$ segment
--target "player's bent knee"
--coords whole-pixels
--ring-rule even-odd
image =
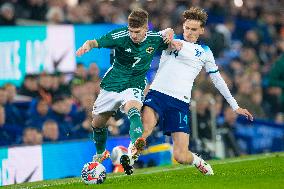
[[[102,120],[101,120],[98,118],[93,118],[92,123],[92,127],[95,128],[102,128],[106,127],[106,121]]]
[[[95,128],[102,128],[100,126],[102,125],[98,124],[98,123],[94,118],[92,121],[92,127]]]
[[[132,100],[132,101],[127,102],[124,106],[124,111],[127,112],[132,108],[136,108],[140,111],[142,107],[142,104],[140,102]]]

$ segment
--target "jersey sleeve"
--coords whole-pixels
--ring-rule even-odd
[[[238,109],[239,107],[237,102],[233,96],[231,94],[229,90],[227,85],[219,72],[218,72],[214,74],[210,74],[210,77],[215,86],[223,96],[230,105],[231,107],[234,111]]]
[[[164,31],[156,32],[150,31],[146,34],[149,36],[155,37],[155,41],[158,45],[157,51],[162,51],[168,48],[168,44],[164,42],[162,35],[164,33],[165,33],[166,30],[162,30]]]
[[[201,58],[202,58],[205,64],[205,68],[207,73],[209,74],[211,79],[215,86],[223,96],[230,105],[231,107],[234,111],[238,109],[239,107],[237,102],[230,92],[227,85],[219,72],[212,52],[208,46],[202,46],[205,52]]]
[[[117,29],[108,33],[97,39],[96,40],[98,44],[98,48],[113,48],[118,47],[121,43],[121,39],[126,36],[129,35],[127,29],[125,30],[117,30]]]
[[[215,60],[212,52],[208,46],[202,46],[205,52],[204,52],[202,57],[200,58],[202,58],[205,65],[205,69],[208,74],[210,74],[218,72],[218,67],[215,62]]]
[[[167,49],[168,48],[168,44],[164,42],[163,38],[161,36],[160,42],[159,40],[159,44],[158,51],[162,51]]]

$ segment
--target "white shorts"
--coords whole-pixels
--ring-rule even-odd
[[[96,100],[93,107],[93,112],[92,110],[93,115],[98,115],[105,112],[117,111],[118,109],[123,107],[128,101],[133,101],[131,100],[137,101],[143,104],[144,96],[144,94],[142,90],[137,88],[129,88],[119,93],[117,92],[112,92],[101,89],[97,99]]]

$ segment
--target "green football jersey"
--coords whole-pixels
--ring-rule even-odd
[[[169,44],[165,44],[162,37],[160,33],[149,31],[148,30],[147,35],[144,40],[140,43],[135,43],[131,40],[127,26],[122,28],[117,29],[110,32],[98,39],[97,40],[98,44],[98,48],[107,48],[114,49],[114,56],[111,68],[107,71],[102,80],[101,84],[101,88],[108,91],[120,92],[128,88],[138,88],[144,90],[146,83],[145,76],[150,67],[151,62],[156,51],[161,51],[167,48]]]

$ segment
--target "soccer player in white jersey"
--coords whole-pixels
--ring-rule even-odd
[[[171,135],[173,140],[173,154],[176,161],[182,164],[187,164],[194,165],[205,175],[214,175],[211,166],[195,154],[188,150],[189,142],[189,106],[191,95],[192,86],[195,79],[204,66],[215,86],[221,93],[234,111],[238,114],[246,116],[248,119],[253,120],[252,115],[245,109],[240,108],[234,98],[231,94],[226,84],[218,71],[213,55],[209,47],[204,45],[199,45],[197,41],[200,35],[204,33],[204,28],[207,18],[207,14],[203,9],[197,8],[191,8],[183,13],[184,20],[183,27],[183,35],[185,40],[180,40],[183,45],[180,51],[174,51],[164,50],[162,54],[158,71],[155,78],[145,99],[142,117],[144,130],[143,137],[146,138],[150,135],[153,129],[157,124],[161,124],[165,135]]]

